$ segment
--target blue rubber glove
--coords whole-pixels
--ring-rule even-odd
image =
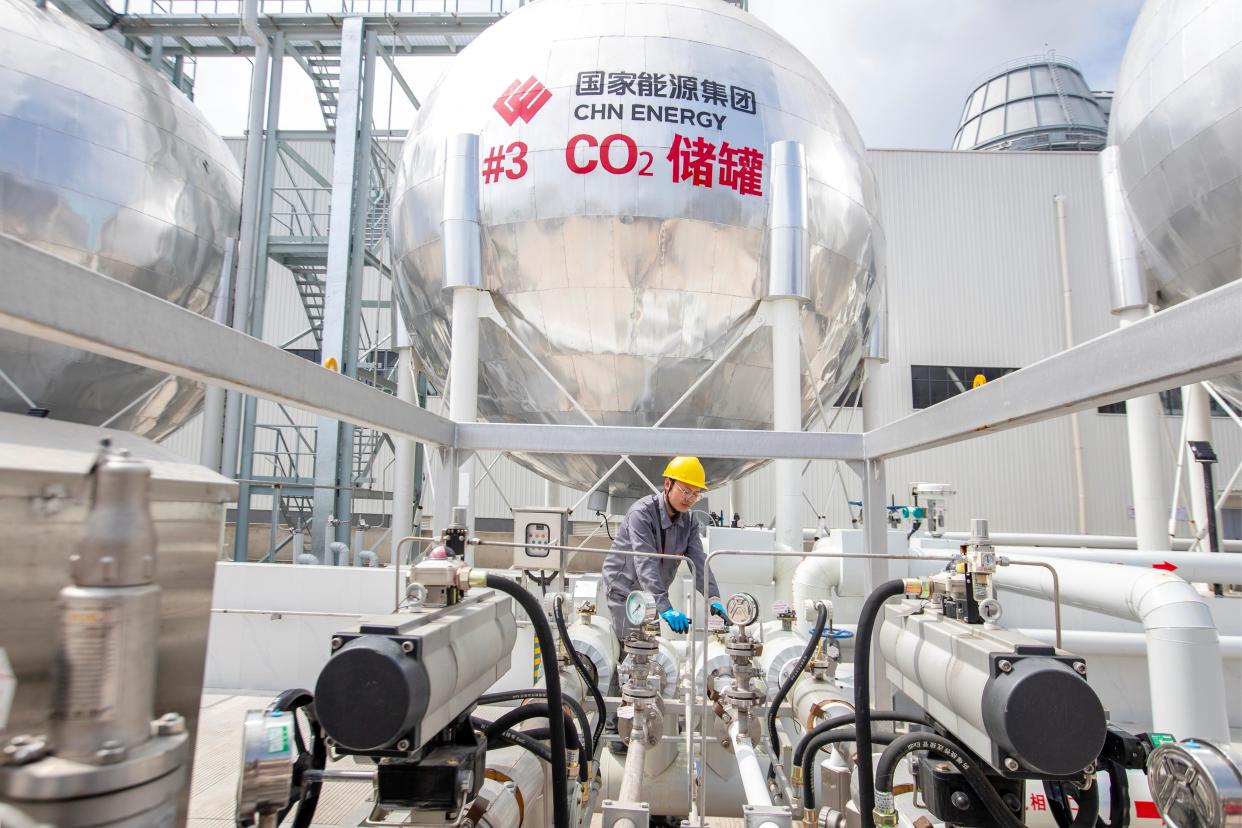
[[[685,633],[689,627],[689,619],[685,614],[671,608],[660,614],[673,632],[680,633]]]
[[[729,619],[723,606],[720,602],[712,602],[710,606],[711,613],[718,616],[723,620],[725,627],[731,627],[733,622]]]

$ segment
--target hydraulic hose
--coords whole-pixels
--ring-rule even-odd
[[[532,688],[523,690],[507,691],[500,691],[482,696],[475,703],[479,705],[485,705],[500,702],[533,699],[546,700],[547,696],[546,688]],[[589,720],[584,708],[577,700],[571,697],[563,697],[564,704],[572,710],[577,719],[579,731],[586,733],[589,729]]]
[[[855,723],[858,736],[857,740],[859,787],[859,806],[862,828],[875,828],[872,812],[875,806],[872,755],[870,672],[870,662],[869,655],[875,622],[882,605],[889,598],[903,595],[906,587],[901,579],[893,579],[880,585],[867,597],[862,606],[856,631],[854,655],[855,711]]]
[[[1044,781],[1044,789],[1048,798],[1049,810],[1057,824],[1063,828],[1095,828],[1098,822],[1099,808],[1099,790],[1097,785],[1092,785],[1086,789],[1081,789],[1070,783],[1051,781]],[[1066,800],[1067,796],[1077,802],[1079,807],[1078,814],[1071,817],[1072,812]],[[1128,813],[1128,798],[1125,806]]]
[[[309,781],[307,771],[323,771],[327,761],[327,746],[315,712],[313,694],[308,690],[296,688],[284,691],[269,705],[269,709],[290,713],[293,717],[295,745],[298,753],[293,765],[293,782],[290,800],[278,813],[278,822],[282,821],[296,805],[296,811],[291,825],[295,828],[309,828],[313,821],[322,788],[322,781]],[[309,746],[304,739],[295,713],[299,709],[306,718],[309,731]]]
[[[986,777],[973,757],[956,742],[944,736],[928,732],[913,732],[894,739],[885,750],[876,766],[873,802],[889,810],[893,808],[893,778],[898,764],[906,755],[918,751],[932,751],[955,766],[979,798],[998,828],[1025,828],[1025,822],[1012,812]],[[874,813],[868,813],[866,823],[874,824]],[[1093,824],[1096,816],[1092,813],[1091,818]],[[860,769],[863,763],[860,753]]]
[[[554,813],[553,828],[569,828],[570,824],[567,765],[563,700],[559,671],[553,669],[546,671],[546,686],[547,690],[552,772],[552,796]],[[486,573],[483,585],[509,595],[525,610],[532,624],[541,651],[550,654],[555,652],[555,644],[551,629],[538,601],[533,595],[512,581],[496,573]]]
[[[797,680],[802,674],[821,641],[823,630],[827,622],[827,607],[823,602],[817,601],[817,617],[811,636],[794,668],[782,683],[770,704],[767,716],[770,747],[774,764],[780,761],[780,754],[777,724],[779,708]]]
[[[483,728],[486,739],[490,742],[519,723],[536,718],[546,718],[548,707],[545,701],[522,706],[506,712],[492,722],[480,719],[473,719],[474,724]],[[572,723],[567,721],[565,733],[569,749],[580,753],[581,747],[579,733]],[[588,763],[581,760],[578,765],[578,778],[580,782],[589,782]],[[533,739],[550,738],[550,727],[542,734],[532,731],[523,731]]]
[[[802,764],[805,752],[809,749],[813,751],[819,748],[812,746],[812,742],[821,735],[846,725],[852,725],[855,721],[855,714],[849,713],[827,719],[812,729],[804,733],[794,749],[793,756],[793,765],[798,767]],[[873,722],[903,722],[922,725],[930,724],[926,719],[900,714],[893,711],[872,711],[869,718]]]
[[[820,739],[814,751],[808,751],[803,761],[802,770],[802,792],[803,804],[809,813],[815,806],[813,764],[818,749],[829,744],[857,741],[855,729],[843,728],[833,733],[821,734]],[[895,737],[888,734],[873,734],[872,740],[884,744],[891,742]]]
[[[1099,764],[1107,771],[1110,784],[1110,798],[1109,819],[1106,824],[1102,818],[1097,817],[1096,828],[1128,828],[1130,823],[1129,786],[1128,774],[1123,766],[1114,760],[1102,759]]]
[[[595,680],[591,679],[580,656],[574,647],[568,633],[562,609],[563,597],[559,595],[554,600],[554,615],[560,637],[571,660],[585,685],[588,687],[597,710],[597,719],[589,747],[589,757],[594,759],[607,716],[607,711],[603,696],[598,687],[598,673]]]
[[[488,744],[489,750],[494,742],[499,746],[511,745],[522,747],[550,764],[552,763],[552,755],[549,748],[527,733],[514,730],[508,730],[496,735]]]

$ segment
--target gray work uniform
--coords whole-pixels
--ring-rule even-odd
[[[704,593],[701,577],[706,557],[702,546],[697,515],[693,512],[681,513],[675,522],[669,518],[662,494],[654,494],[637,501],[627,512],[616,534],[612,549],[679,554],[689,559],[699,593]],[[605,557],[602,573],[610,615],[617,638],[623,640],[630,626],[625,618],[624,603],[629,592],[639,588],[654,596],[659,613],[671,608],[667,590],[676,576],[679,561],[611,554]],[[714,577],[709,577],[706,595],[715,597],[720,594]]]

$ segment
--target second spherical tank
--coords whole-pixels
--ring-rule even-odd
[[[457,58],[419,112],[403,152],[392,212],[399,301],[429,372],[443,383],[449,360],[449,293],[445,288],[441,227],[446,139],[461,132],[481,134],[480,178],[484,284],[502,318],[598,425],[649,426],[657,423],[692,384],[737,341],[767,295],[767,218],[770,207],[772,143],[791,140],[803,143],[809,170],[810,256],[801,336],[813,383],[803,371],[803,419],[811,421],[817,393],[828,406],[851,376],[863,352],[877,299],[882,245],[875,184],[858,131],[844,107],[811,61],[755,17],[717,0],[542,0],[522,8],[485,32]],[[711,378],[663,422],[668,427],[768,429],[772,422],[770,333],[761,328],[724,359]],[[479,415],[487,421],[584,424],[588,421],[497,325],[481,326]],[[579,489],[590,487],[617,458],[525,454],[519,460],[549,478]],[[711,460],[706,467],[713,487],[755,467],[754,462]],[[605,488],[630,497],[644,491],[636,475],[621,472]],[[658,480],[663,459],[639,460],[647,477]]]
[[[1139,14],[1123,59],[1110,125],[1110,140],[1117,146],[1119,176],[1151,284],[1152,301],[1158,306],[1174,305],[1242,277],[1242,6],[1235,0],[1148,0]],[[1242,377],[1235,375],[1218,379],[1219,388],[1242,406]]]
[[[42,8],[25,0],[0,0],[0,232],[197,312],[210,315],[218,283],[225,239],[236,235],[242,181],[236,162],[194,105],[157,72],[105,37],[48,5]],[[54,418],[130,429],[156,439],[174,430],[193,413],[203,394],[199,384],[173,378],[161,385],[164,375],[125,363],[0,330],[0,368],[12,383],[0,381],[0,411],[25,412],[33,404]],[[73,302],[73,296],[47,296],[49,302]]]

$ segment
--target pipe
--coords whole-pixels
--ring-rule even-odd
[[[1145,635],[1141,633],[1085,630],[1066,630],[1063,635],[1063,647],[1077,655],[1126,656],[1148,656],[1148,647]],[[1242,661],[1242,635],[1220,636],[1221,655],[1224,660]],[[1049,643],[1054,643],[1054,631],[1042,628],[1017,628],[1010,631]]]
[[[808,175],[803,147],[798,142],[780,141],[771,145],[772,171],[771,209],[768,222],[770,249],[767,298],[764,303],[771,334],[772,360],[773,431],[802,431],[801,344],[800,340],[801,304],[806,294],[806,273],[808,262]],[[774,460],[775,480],[776,541],[779,549],[802,550],[802,500],[799,460]],[[776,561],[778,570],[791,568],[788,562]]]
[[[735,718],[728,727],[729,738],[733,748],[745,794],[747,803],[751,805],[772,806],[771,796],[767,786],[765,775],[759,763],[750,736],[741,730],[740,720]]]
[[[358,552],[354,562],[354,566],[364,566],[368,568],[373,568],[379,566],[378,556],[373,550],[363,550]]]
[[[416,442],[404,437],[395,436],[395,466],[393,482],[392,530],[392,542],[391,557],[395,568],[399,551],[400,539],[413,534],[413,516],[415,493]],[[415,376],[415,364],[417,360],[403,317],[397,309],[396,314],[398,362],[397,371],[397,397],[404,402],[416,405],[417,395]]]
[[[1072,560],[1057,560],[1053,565],[1060,575],[1062,601],[1071,605],[1142,623],[1146,635],[1154,730],[1176,734],[1177,738],[1198,738],[1228,742],[1229,734],[1219,636],[1208,604],[1190,584],[1168,572]],[[1052,598],[1052,586],[1044,575],[1022,567],[1000,567],[994,576],[996,586],[1047,599]]]
[[[220,472],[225,394],[224,387],[208,383],[205,388],[203,416],[203,429],[200,445],[200,464],[216,472]],[[232,237],[225,239],[220,277],[212,319],[218,324],[227,325],[232,290],[235,241]]]
[[[1058,259],[1063,302],[1064,346],[1067,351],[1075,346],[1073,331],[1072,296],[1069,270],[1068,237],[1064,196],[1057,194],[1054,199],[1057,227]],[[1080,533],[1087,533],[1087,510],[1084,462],[1084,448],[1079,413],[1070,413],[1070,420],[1075,483],[1077,528]]]
[[[1067,549],[1021,546],[999,546],[995,547],[999,554],[1026,557],[1034,560],[1067,559],[1168,571],[1191,583],[1242,583],[1242,556],[1226,555],[1215,555],[1205,552],[1183,552],[1179,553],[1100,549]]]
[[[1127,435],[1130,455],[1132,492],[1137,542],[1140,549],[1160,549],[1169,546],[1163,507],[1169,501],[1165,491],[1160,451],[1163,441],[1162,405],[1158,396],[1153,394],[1128,400],[1126,404]],[[1122,327],[1146,319],[1151,314],[1150,307],[1123,309],[1119,314]]]
[[[642,801],[642,782],[647,750],[645,726],[640,725],[633,730],[629,743],[625,765],[617,801],[624,803],[636,803]]]
[[[270,46],[267,38],[258,25],[258,0],[244,0],[241,11],[241,26],[255,46],[251,84],[245,163],[243,174],[242,210],[237,258],[237,271],[233,321],[233,329],[250,334],[250,313],[257,244],[262,175],[263,138]],[[220,470],[225,476],[236,477],[238,444],[240,435],[242,395],[235,391],[227,391]]]
[[[1184,437],[1180,450],[1187,451],[1187,444],[1193,441],[1211,442],[1213,438],[1210,417],[1210,397],[1202,384],[1196,383],[1182,388]],[[1212,499],[1207,496],[1205,485],[1205,465],[1191,459],[1188,463],[1188,490],[1193,521],[1191,535],[1202,537],[1211,520]]]
[[[839,558],[829,558],[809,556],[796,565],[792,578],[792,590],[793,608],[796,613],[804,607],[806,601],[829,600],[833,597],[833,590],[840,585],[843,560]]]
[[[1131,536],[997,532],[993,532],[988,535],[995,546],[1010,546],[1014,545],[1048,547],[1086,547],[1094,549],[1127,549],[1134,550],[1139,548],[1136,538]],[[1188,551],[1194,543],[1192,538],[1172,538],[1170,548],[1174,551]],[[942,535],[945,539],[964,542],[970,539],[969,532],[946,532]],[[1224,546],[1225,551],[1242,552],[1242,540],[1227,540]]]
[[[342,542],[334,541],[328,545],[328,559],[325,563],[330,561],[331,565],[340,566],[350,566],[350,549],[348,545]]]
[[[478,177],[480,151],[478,134],[462,133],[450,136],[446,141],[445,180],[441,226],[445,289],[451,291],[451,341],[448,386],[448,416],[455,422],[473,422],[477,419],[478,393],[480,302],[483,286],[481,254],[480,201]],[[467,505],[467,529],[473,528],[472,511],[468,506],[469,484],[460,492],[464,456],[452,449],[443,452],[446,485],[436,486],[435,535],[448,524],[452,507]]]

